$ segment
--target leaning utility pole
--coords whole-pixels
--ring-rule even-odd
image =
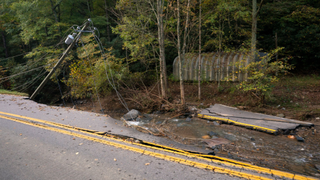
[[[32,101],[35,97],[40,91],[44,86],[52,75],[56,70],[67,55],[74,45],[84,29],[88,26],[89,22],[87,22],[78,34],[74,39],[73,41],[66,50],[60,58],[59,60],[50,72],[46,77],[41,83],[35,91],[30,97],[30,98]]]

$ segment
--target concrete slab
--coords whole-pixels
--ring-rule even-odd
[[[227,123],[246,127],[259,130],[270,133],[277,134],[279,130],[292,130],[300,126],[313,126],[313,123],[306,122],[290,119],[267,115],[258,113],[254,113],[237,109],[237,108],[227,106],[219,104],[215,104],[215,105],[201,111],[198,115],[198,117],[207,119],[216,120],[222,121]]]

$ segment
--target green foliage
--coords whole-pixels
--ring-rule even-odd
[[[258,23],[260,28],[258,33],[259,47],[260,47],[268,51],[275,48],[275,33],[277,33],[278,41],[278,45],[286,48],[279,53],[279,57],[292,57],[289,62],[296,66],[296,70],[316,70],[320,68],[319,60],[320,56],[319,51],[320,46],[318,42],[320,38],[320,9],[319,1],[301,0],[283,0],[281,1],[275,1],[267,3],[261,9],[260,21]]]
[[[94,41],[92,35],[88,36],[82,36],[82,39],[80,41],[81,46],[77,50],[77,55],[76,59],[80,59],[73,62],[69,67],[70,69],[69,78],[63,81],[66,85],[70,87],[71,91],[71,96],[77,98],[84,98],[99,94],[106,94],[112,90],[112,88],[110,85],[109,80],[117,86],[117,82],[121,80],[126,76],[128,76],[128,67],[123,65],[122,59],[117,58],[109,53],[105,54],[103,57],[98,46]],[[107,50],[111,52],[111,49]]]
[[[288,73],[288,70],[292,70],[292,66],[285,61],[273,61],[272,58],[275,54],[283,48],[279,48],[270,53],[265,57],[264,57],[259,61],[250,62],[248,65],[241,67],[239,73],[246,73],[248,76],[246,81],[241,82],[237,87],[240,90],[247,93],[251,93],[260,100],[260,103],[264,103],[265,96],[269,94],[273,89],[275,84],[279,79],[279,75]]]
[[[122,10],[126,14],[121,19],[121,24],[113,28],[113,32],[120,35],[123,41],[123,47],[128,49],[130,53],[131,61],[135,62],[136,61],[141,61],[144,63],[150,63],[150,60],[154,62],[155,54],[154,54],[157,50],[158,41],[157,40],[157,29],[155,25],[155,18],[154,14],[150,8],[150,6],[147,2],[141,1],[140,4],[136,4],[135,2],[127,0],[128,1],[118,1],[117,8]],[[140,7],[133,8],[137,6]],[[138,10],[138,12],[135,11]]]
[[[204,9],[208,11],[213,8],[215,10],[209,14],[204,21],[204,26],[208,32],[205,37],[206,38],[205,43],[203,48],[207,51],[217,51],[219,48],[219,35],[221,42],[221,47],[224,51],[237,50],[240,46],[247,45],[251,36],[251,28],[248,28],[251,22],[251,12],[247,1],[241,0],[217,0],[215,1],[205,1],[204,4],[205,4]],[[214,36],[214,38],[211,37]]]

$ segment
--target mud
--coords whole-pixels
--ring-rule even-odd
[[[139,126],[147,129],[146,133],[152,132],[156,135],[161,134],[172,140],[185,144],[197,146],[203,148],[211,149],[216,155],[242,161],[269,168],[312,176],[320,177],[320,172],[316,167],[320,162],[319,139],[320,141],[320,126],[315,121],[315,126],[311,128],[300,127],[288,134],[275,135],[226,124],[220,124],[215,121],[210,121],[202,119],[181,117],[169,119],[167,115],[153,115],[152,121],[140,121]],[[213,143],[222,142],[221,145],[212,144],[208,143],[208,139],[203,139],[206,134],[211,138],[216,139]],[[304,142],[298,141],[295,136],[303,137]],[[291,133],[294,139],[289,138]]]

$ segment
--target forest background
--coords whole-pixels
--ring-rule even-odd
[[[96,101],[100,98],[111,96],[117,92],[122,92],[124,98],[137,108],[154,110],[163,108],[163,104],[167,104],[170,112],[176,108],[174,104],[178,104],[185,101],[181,97],[181,86],[172,76],[174,59],[179,55],[183,57],[184,53],[229,52],[251,51],[253,47],[253,38],[256,34],[255,48],[262,52],[276,52],[270,58],[270,62],[281,62],[277,67],[281,69],[283,64],[290,65],[287,72],[292,75],[305,74],[311,75],[319,82],[320,54],[320,1],[308,0],[190,0],[173,1],[169,0],[52,0],[47,1],[37,0],[1,0],[0,5],[0,31],[2,40],[0,44],[0,88],[27,93],[31,95],[59,58],[67,46],[64,42],[64,38],[71,33],[74,24],[81,25],[90,17],[98,31],[99,39],[106,53],[101,55],[99,46],[92,35],[84,35],[56,73],[37,97],[37,101],[49,103],[58,103],[62,99],[70,102],[77,99],[89,99]],[[271,79],[267,80],[268,87],[263,86],[260,92],[269,91],[267,102],[261,102],[262,96],[257,91],[251,92],[256,86],[250,87],[245,93],[245,88],[233,83],[221,82],[201,82],[202,94],[198,96],[198,82],[185,82],[186,101],[209,102],[219,102],[223,99],[232,105],[250,105],[248,100],[234,97],[244,97],[259,100],[251,105],[261,104],[275,104],[280,103],[272,98],[275,85]],[[109,69],[106,76],[104,63],[107,58]],[[114,77],[115,84],[111,85],[108,81],[108,77]],[[254,24],[256,18],[257,28],[255,33]],[[269,78],[259,78],[255,80],[262,81]],[[286,104],[291,100],[285,99]]]

